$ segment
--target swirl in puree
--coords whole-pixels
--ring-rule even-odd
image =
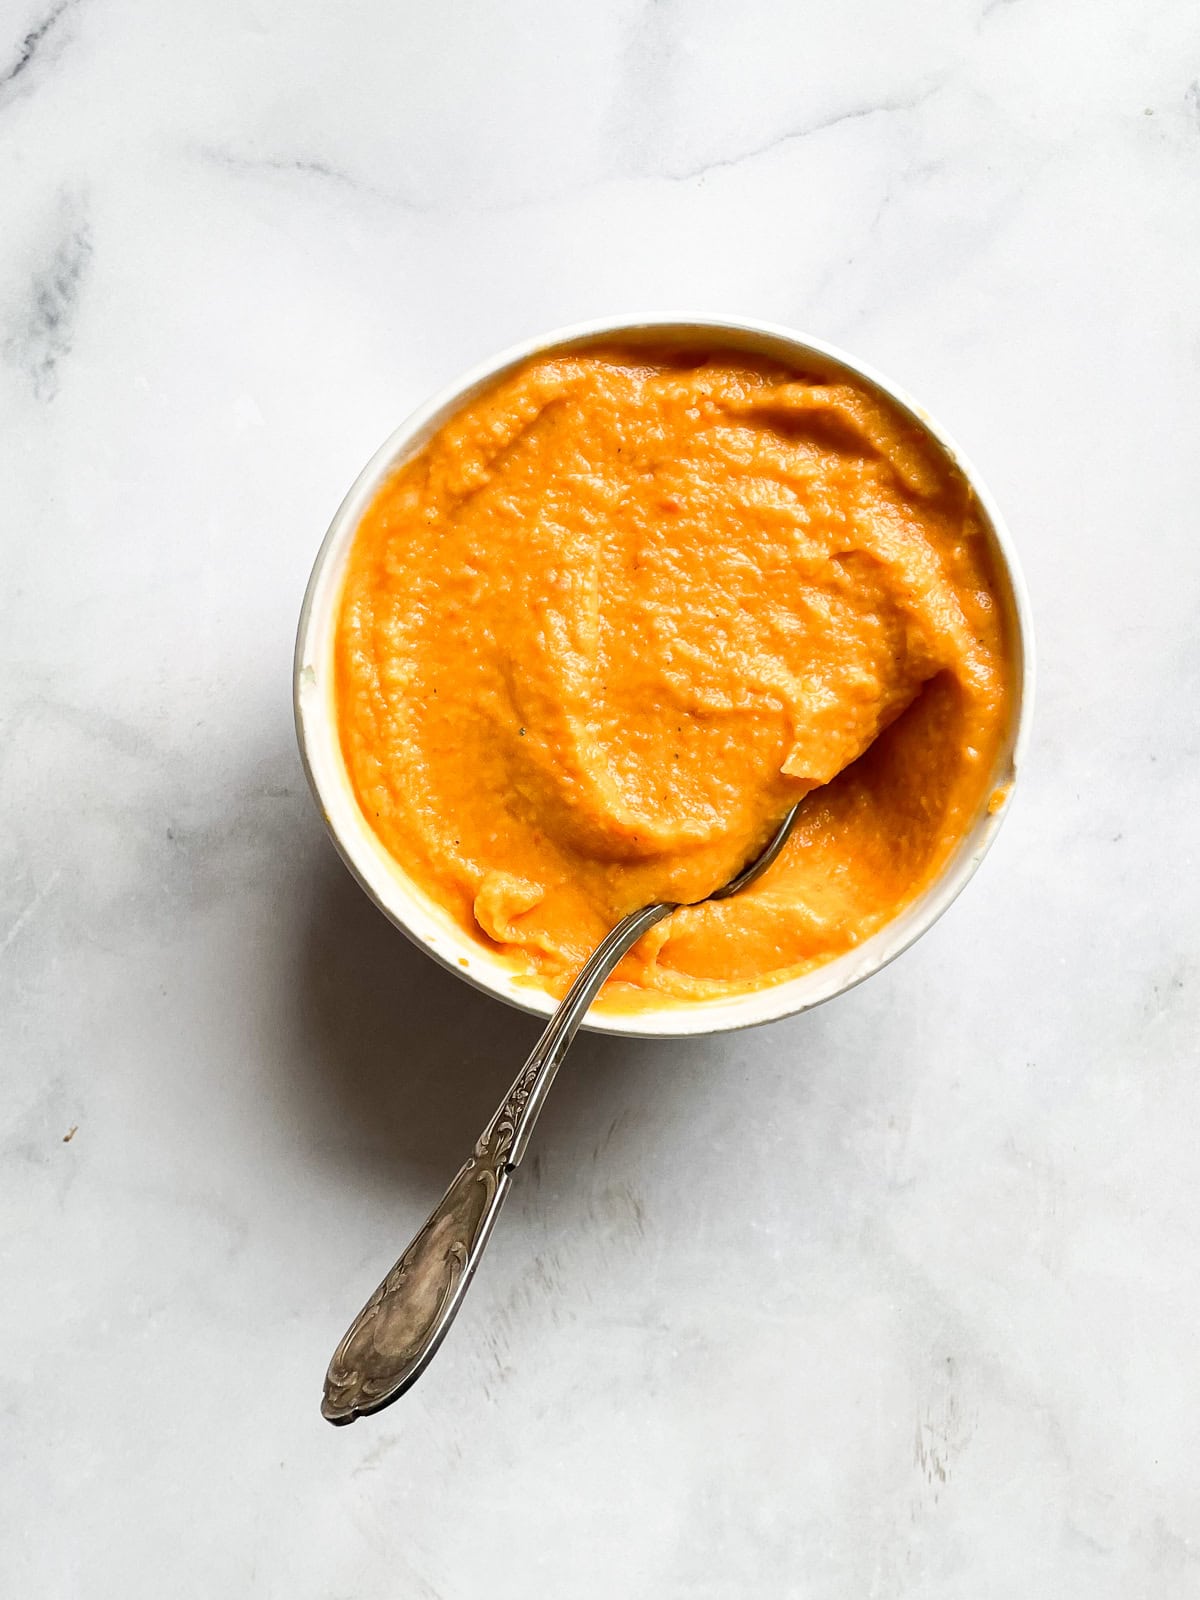
[[[355,533],[336,636],[336,710],[345,763],[364,816],[405,873],[485,946],[502,949],[536,983],[558,995],[611,925],[647,902],[683,902],[627,956],[600,1001],[610,1007],[716,997],[789,978],[855,945],[886,922],[932,878],[987,798],[1008,712],[1011,673],[986,541],[965,479],[928,439],[864,386],[822,380],[744,355],[609,350],[535,359],[467,406],[383,485]],[[755,856],[791,803],[808,796],[783,856],[750,891],[727,901],[694,906]]]

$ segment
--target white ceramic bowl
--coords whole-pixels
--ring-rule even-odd
[[[926,432],[957,465],[973,488],[994,556],[1001,603],[1007,607],[1014,658],[1011,721],[994,771],[994,786],[1013,783],[1027,743],[1033,688],[1033,649],[1028,600],[1011,540],[987,488],[951,440],[923,409],[885,378],[828,345],[774,325],[722,319],[683,320],[620,318],[571,326],[512,347],[468,372],[413,413],[373,455],[342,502],[318,554],[301,611],[295,655],[294,692],[297,733],[306,772],[332,837],[348,866],[370,897],[404,933],[452,972],[486,992],[535,1015],[550,1016],[555,1003],[499,957],[472,941],[445,911],[409,880],[381,844],[360,811],[343,763],[334,715],[333,639],[347,556],[361,517],[389,472],[422,448],[448,419],[501,377],[533,356],[606,343],[728,348],[780,359],[809,373],[852,378],[875,389]],[[708,1002],[668,1003],[627,1014],[596,1015],[587,1026],[596,1031],[642,1037],[677,1037],[714,1033],[768,1022],[809,1009],[863,981],[899,955],[938,919],[974,874],[1009,807],[990,814],[985,801],[939,876],[888,924],[853,950],[802,976],[752,992]]]

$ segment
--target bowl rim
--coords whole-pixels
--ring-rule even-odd
[[[784,325],[744,318],[654,314],[610,316],[569,324],[509,345],[441,387],[398,425],[367,461],[336,510],[314,561],[299,616],[293,665],[293,709],[302,765],[328,832],[347,867],[371,900],[409,939],[449,971],[484,993],[546,1020],[558,1003],[504,958],[483,949],[402,872],[363,817],[342,760],[333,703],[332,637],[350,544],[368,504],[393,468],[419,451],[451,416],[507,372],[536,356],[608,342],[702,344],[782,357],[799,365],[806,359],[859,380],[882,395],[930,437],[965,477],[976,499],[1006,602],[1014,670],[1010,725],[989,788],[1006,787],[1005,803],[992,812],[985,801],[935,879],[862,944],[792,979],[709,1001],[666,999],[659,1005],[589,1014],[584,1026],[590,1032],[637,1038],[687,1038],[734,1031],[797,1015],[850,990],[894,961],[937,922],[974,876],[1008,812],[1029,743],[1035,683],[1034,637],[1028,593],[1011,534],[986,484],[950,435],[917,400],[874,368],[830,343]]]

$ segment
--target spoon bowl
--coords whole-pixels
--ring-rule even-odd
[[[721,318],[695,319],[614,318],[561,329],[509,349],[466,374],[413,414],[374,455],[340,506],[317,557],[300,617],[294,669],[295,720],[305,769],[328,828],[345,861],[368,895],[403,932],[462,981],[527,1012],[546,1018],[554,1012],[554,998],[529,981],[502,952],[487,948],[407,876],[387,851],[361,811],[343,760],[335,703],[334,643],[347,559],[362,517],[388,475],[423,448],[447,421],[496,382],[531,358],[614,344],[732,351],[769,358],[830,381],[847,379],[876,392],[925,436],[931,447],[954,463],[970,485],[989,550],[1012,659],[1011,719],[984,793],[1010,794],[1027,740],[1033,683],[1032,628],[1018,562],[998,509],[981,478],[927,411],[877,372],[821,341],[769,324]],[[988,850],[1009,807],[990,808],[984,798],[936,876],[888,923],[847,952],[794,977],[755,989],[685,1004],[648,995],[632,1010],[593,1009],[583,1025],[592,1031],[651,1038],[705,1035],[769,1022],[813,1007],[855,986],[893,960],[929,928],[961,892]]]

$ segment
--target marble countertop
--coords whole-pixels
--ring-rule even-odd
[[[0,494],[3,509],[0,947],[0,1589],[17,1597],[283,1596],[290,1600],[763,1596],[1191,1600],[1200,1589],[1200,1154],[1197,832],[1200,674],[1200,42],[1192,0],[693,3],[320,4],[313,0],[11,0],[0,21]],[[462,1157],[536,1030],[425,962],[365,903],[326,842],[295,753],[288,686],[294,624],[314,550],[345,487],[380,439],[429,391],[505,343],[573,319],[628,310],[735,313],[786,323],[839,343],[914,391],[964,444],[1006,509],[1029,576],[1041,652],[1034,749],[1010,819],[979,877],[939,926],[893,968],[818,1013],[748,1034],[677,1046],[588,1038],[565,1071],[465,1314],[431,1372],[399,1407],[341,1432],[319,1418],[320,1381],[335,1339]]]

